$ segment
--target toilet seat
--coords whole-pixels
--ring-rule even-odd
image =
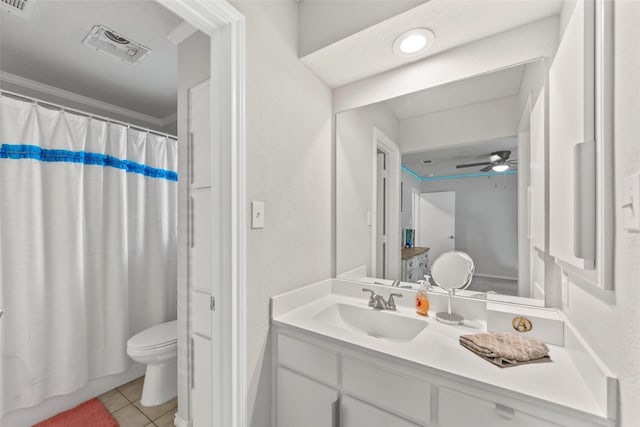
[[[144,330],[130,338],[127,342],[127,346],[128,350],[137,353],[148,351],[159,350],[164,351],[168,350],[172,347],[177,347],[177,320],[173,320]]]

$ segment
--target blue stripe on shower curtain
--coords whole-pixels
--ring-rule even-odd
[[[153,178],[165,179],[171,181],[178,181],[178,174],[174,171],[163,169],[155,168],[131,161],[119,159],[115,157],[103,154],[81,151],[73,151],[58,149],[46,149],[32,145],[17,145],[3,144],[0,148],[0,159],[4,158],[9,159],[32,159],[47,162],[62,162],[77,163],[107,167],[111,167],[142,175]]]

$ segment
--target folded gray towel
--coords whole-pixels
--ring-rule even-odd
[[[499,333],[485,333],[460,336],[460,344],[471,351],[498,366],[503,367],[512,366],[529,363],[546,362],[550,360],[548,347],[541,341],[530,339],[514,333],[501,332]]]

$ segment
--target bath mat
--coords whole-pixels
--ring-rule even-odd
[[[118,423],[98,399],[94,398],[71,409],[56,415],[55,416],[33,426],[36,427],[119,427]]]

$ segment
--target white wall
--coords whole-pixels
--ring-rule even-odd
[[[367,213],[373,211],[373,128],[377,127],[398,145],[399,122],[384,104],[376,104],[340,113],[336,118],[336,272],[340,274],[366,264],[368,275],[375,275],[371,268],[372,228],[367,223]]]
[[[549,57],[545,59],[528,63],[525,67],[520,86],[518,96],[518,111],[520,115],[525,110],[530,94],[531,96],[531,106],[535,103],[543,88],[545,83],[546,65],[549,61]]]
[[[456,210],[455,221],[455,248],[466,252],[473,258],[476,268],[476,274],[505,278],[518,279],[518,174],[509,175],[454,179],[422,182],[422,192],[456,191]],[[429,246],[428,241],[423,244]]]
[[[469,143],[516,135],[520,114],[517,109],[518,97],[512,96],[436,112],[401,121],[399,143],[402,154],[416,152],[453,145]]]
[[[563,310],[600,357],[618,376],[620,383],[620,412],[621,426],[626,427],[636,426],[640,416],[640,332],[640,234],[626,232],[623,223],[623,210],[620,205],[624,199],[624,177],[632,173],[640,172],[640,130],[637,119],[640,112],[640,93],[637,89],[640,72],[640,53],[637,48],[637,42],[640,38],[640,1],[616,1],[614,5],[615,39],[614,55],[615,83],[614,106],[615,116],[614,125],[615,143],[614,153],[616,217],[615,234],[615,296],[610,296],[594,291],[590,286],[575,282],[569,284],[568,306],[563,306]]]
[[[331,91],[297,59],[297,1],[239,1],[232,4],[246,16],[247,40],[246,110],[247,116],[247,204],[252,200],[265,201],[265,229],[247,231],[247,356],[249,389],[247,404],[251,426],[261,427],[269,426],[271,392],[269,326],[269,297],[330,276],[332,263],[332,128]]]
[[[415,228],[412,222],[412,194],[414,191],[418,193],[422,192],[421,187],[421,182],[413,176],[403,170],[401,171],[402,191],[401,222],[401,230],[403,231],[408,228]],[[404,244],[404,231],[402,237]]]

